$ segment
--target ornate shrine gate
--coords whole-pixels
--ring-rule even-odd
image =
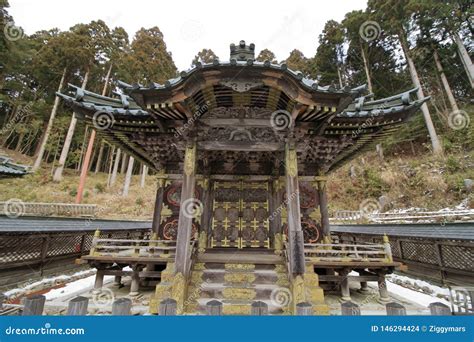
[[[269,186],[268,182],[242,181],[215,181],[213,185],[214,196],[213,207],[213,213],[210,240],[210,247],[227,247],[242,248],[253,247],[270,248],[269,211]]]

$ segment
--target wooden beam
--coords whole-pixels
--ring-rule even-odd
[[[192,204],[191,202],[194,201],[194,197],[196,178],[196,145],[194,142],[193,145],[187,147],[185,153],[183,171],[183,177],[178,225],[176,253],[175,260],[175,269],[176,273],[180,273],[186,277],[189,271],[189,267],[191,262],[191,256],[190,243],[192,228],[192,224],[193,218],[190,214],[191,210],[188,210]]]
[[[322,177],[316,177],[316,181],[318,189],[319,201],[320,211],[321,217],[321,221],[323,236],[330,236],[330,227],[329,220],[328,203],[326,189],[327,189],[326,184],[326,178]]]
[[[156,234],[160,233],[159,232],[159,228],[161,220],[161,213],[163,205],[163,199],[165,184],[165,179],[161,177],[158,181],[157,189],[156,193],[154,211],[153,215],[152,228],[152,232]]]
[[[293,276],[301,275],[305,273],[304,240],[301,224],[300,202],[299,195],[298,172],[296,150],[287,144],[285,150],[285,159],[286,189],[287,215],[288,225],[289,253],[290,271]]]

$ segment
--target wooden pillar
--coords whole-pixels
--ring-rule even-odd
[[[84,188],[86,180],[92,153],[94,142],[96,136],[96,132],[93,128],[92,130],[88,144],[85,157],[83,162],[80,176],[80,180],[78,188],[75,202],[76,204],[80,204],[82,200]]]
[[[118,287],[121,287],[122,283],[121,280],[122,282],[122,276],[118,275],[114,277],[114,285]]]
[[[98,269],[97,271],[95,280],[93,293],[100,293],[101,290],[103,286],[104,276],[104,270]]]
[[[193,217],[189,213],[188,209],[194,196],[195,188],[196,156],[196,145],[194,144],[191,146],[186,146],[183,169],[184,169],[180,205],[180,209],[178,222],[175,263],[175,267],[176,273],[181,273],[185,278],[189,270],[189,266],[191,261],[190,241],[191,237]]]
[[[201,223],[200,221],[201,230],[199,233],[200,237],[205,236],[205,246],[200,244],[199,248],[207,248],[207,244],[210,233],[210,224],[212,216],[212,205],[211,196],[210,179],[208,175],[207,175],[203,183],[203,192],[202,196],[203,210],[201,217]]]
[[[26,297],[24,301],[24,306],[22,314],[22,316],[33,316],[42,315],[44,309],[46,298],[44,295],[32,295],[27,297]]]
[[[380,301],[384,302],[388,302],[390,301],[390,297],[388,291],[386,282],[385,277],[385,273],[381,272],[379,273],[378,274],[378,286],[380,298]]]
[[[316,179],[317,186],[318,188],[319,202],[321,218],[321,224],[323,232],[323,237],[329,237],[330,235],[329,214],[328,209],[328,205],[326,189],[326,178],[324,177],[317,176]]]
[[[136,266],[132,266],[133,273],[132,274],[131,284],[129,296],[134,297],[132,296],[137,296],[139,293],[139,288],[140,278],[139,276],[140,268]]]
[[[344,301],[350,301],[351,299],[349,283],[348,276],[350,270],[346,269],[343,270],[339,272],[339,276],[343,277],[342,278],[341,283],[340,281],[341,295],[341,299]]]
[[[431,315],[440,316],[447,316],[452,315],[450,307],[440,302],[429,303],[429,307]]]
[[[286,184],[287,217],[288,223],[289,256],[290,270],[293,276],[301,275],[305,274],[304,239],[301,224],[301,219],[299,193],[297,157],[295,147],[291,147],[287,143],[285,150],[285,162]]]
[[[406,308],[401,304],[395,302],[391,302],[386,304],[386,312],[387,316],[405,316],[406,314]]]
[[[362,293],[366,293],[370,292],[369,288],[368,287],[368,283],[365,281],[361,281],[360,284],[360,292]]]
[[[222,302],[221,302],[217,300],[212,300],[206,303],[206,311],[207,315],[214,316],[218,316],[222,315],[222,310],[223,306]]]
[[[263,316],[268,315],[268,304],[262,301],[254,301],[251,305],[251,315],[254,316]]]
[[[78,296],[69,301],[68,306],[67,315],[70,316],[83,316],[87,315],[87,311],[89,300],[88,298],[82,296]]]
[[[158,312],[160,316],[175,316],[177,313],[177,304],[176,300],[168,298],[163,300],[159,303],[159,307]]]
[[[112,305],[112,315],[117,316],[124,316],[129,315],[131,314],[132,300],[128,298],[120,298],[116,300],[115,300]]]
[[[160,233],[159,232],[159,228],[161,220],[161,213],[163,205],[163,200],[165,185],[165,179],[161,177],[161,178],[158,179],[157,189],[156,193],[154,211],[153,215],[152,228],[152,232],[156,234]]]
[[[281,234],[283,233],[282,229],[281,216],[281,207],[282,203],[281,196],[281,190],[280,192],[282,182],[280,181],[279,177],[275,177],[277,178],[273,180],[272,189],[272,200],[275,212],[273,216],[273,224],[274,234]]]
[[[341,315],[346,316],[360,316],[361,314],[359,305],[350,301],[346,302],[341,303]]]
[[[313,314],[313,307],[311,303],[307,302],[301,302],[296,305],[296,315],[301,316],[312,316]]]

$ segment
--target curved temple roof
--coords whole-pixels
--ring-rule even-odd
[[[199,153],[199,172],[211,169],[213,173],[258,174],[277,174],[282,171],[284,144],[289,142],[295,145],[298,153],[299,170],[301,174],[313,175],[317,172],[329,172],[372,146],[394,131],[416,111],[426,99],[416,100],[416,88],[385,99],[373,100],[372,94],[366,94],[366,87],[337,89],[333,86],[320,86],[316,81],[305,78],[301,73],[290,70],[285,64],[279,65],[254,61],[252,45],[247,46],[242,41],[238,48],[231,44],[231,61],[223,63],[218,61],[208,64],[199,63],[190,70],[181,72],[178,78],[169,80],[162,85],[154,83],[147,86],[119,83],[123,93],[117,94],[115,98],[105,97],[70,85],[71,95],[58,93],[74,110],[79,118],[91,123],[104,138],[155,169],[165,168],[167,172],[179,171],[182,165],[183,151],[188,140],[196,141]]]

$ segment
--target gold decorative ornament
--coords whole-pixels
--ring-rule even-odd
[[[196,151],[196,145],[191,146],[193,147],[186,147],[185,153],[184,166],[184,174],[188,176],[195,172]]]
[[[286,165],[287,174],[291,177],[297,177],[298,172],[297,167],[297,157],[296,150],[294,149],[290,149],[287,145],[286,147]]]

